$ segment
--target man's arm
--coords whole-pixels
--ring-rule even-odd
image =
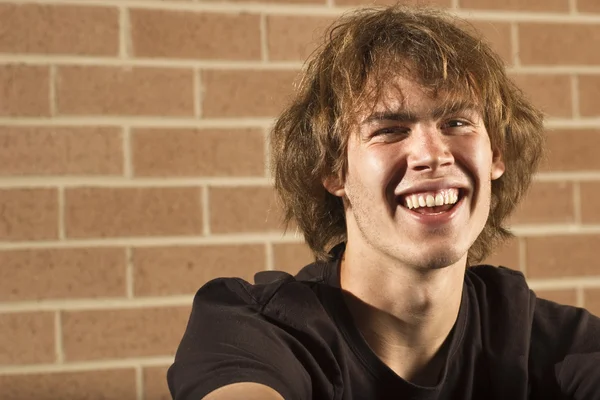
[[[234,400],[238,399],[242,400],[284,400],[282,396],[276,391],[268,386],[262,384],[250,382],[242,382],[240,383],[230,384],[217,389],[213,391],[204,397],[203,400]]]
[[[261,293],[245,282],[228,278],[214,280],[204,285],[196,294],[187,327],[179,346],[173,364],[168,371],[167,380],[172,397],[177,400],[224,399],[249,399],[249,394],[258,399],[277,400],[310,399],[312,387],[309,373],[298,358],[307,356],[308,350],[298,345],[296,339],[283,329],[284,325],[274,323],[262,314]]]

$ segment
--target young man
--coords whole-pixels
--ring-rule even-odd
[[[298,225],[318,261],[304,268],[296,277],[289,276],[254,285],[239,279],[216,279],[198,291],[189,324],[167,377],[174,399],[512,399],[600,399],[600,320],[582,309],[563,306],[536,298],[520,273],[501,267],[476,266],[498,242],[509,236],[502,224],[526,191],[542,153],[542,117],[505,75],[503,64],[487,45],[458,26],[449,16],[437,12],[399,7],[360,11],[340,20],[309,64],[296,98],[278,120],[271,137],[273,174],[287,217]]]

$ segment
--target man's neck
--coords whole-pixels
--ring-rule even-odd
[[[436,385],[444,363],[448,336],[456,321],[461,301],[466,259],[445,268],[426,271],[407,266],[391,263],[387,260],[373,260],[363,254],[354,254],[352,247],[347,247],[341,266],[340,275],[341,286],[347,294],[346,301],[357,326],[371,348],[385,364],[406,380],[423,385]]]

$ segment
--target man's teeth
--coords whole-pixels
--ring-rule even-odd
[[[441,206],[447,204],[455,204],[458,200],[458,189],[444,189],[436,192],[416,194],[405,196],[405,206],[410,209],[413,209],[421,207],[428,207]]]

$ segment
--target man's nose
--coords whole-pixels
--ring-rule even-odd
[[[442,167],[454,164],[454,158],[449,148],[447,138],[437,128],[431,127],[424,127],[419,129],[414,130],[410,138],[408,160],[407,158],[408,168],[417,171],[435,171]]]

